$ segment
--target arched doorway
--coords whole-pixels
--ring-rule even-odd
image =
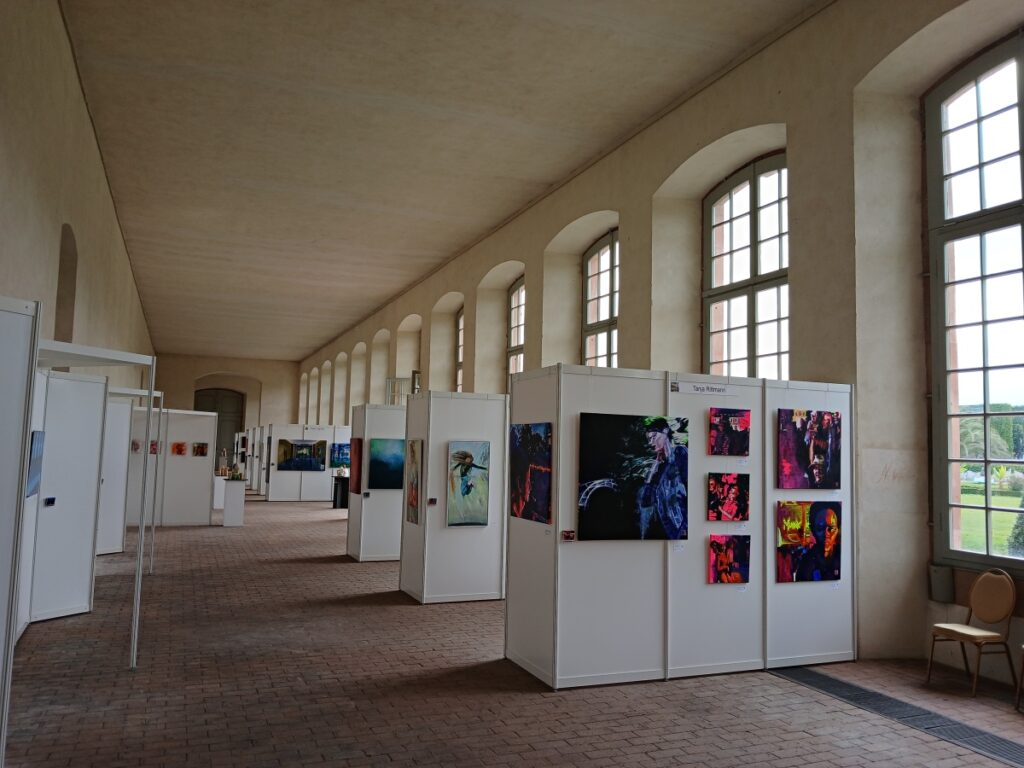
[[[217,388],[197,389],[194,395],[194,409],[198,411],[214,412],[218,414],[217,440],[216,445],[218,458],[222,449],[226,450],[229,461],[233,454],[234,438],[235,434],[242,431],[245,423],[245,394],[233,390]]]

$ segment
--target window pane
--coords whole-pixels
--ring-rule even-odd
[[[979,79],[980,102],[982,115],[986,115],[1017,102],[1017,95],[1016,61],[1011,61],[997,68]]]
[[[782,320],[780,323],[780,332],[779,336],[780,350],[787,353],[789,350],[788,342],[789,338],[789,320]]]
[[[776,271],[780,268],[780,242],[778,238],[774,238],[767,241],[760,243],[758,247],[759,261],[759,274],[765,274]]]
[[[730,327],[745,326],[747,323],[747,300],[746,296],[729,299],[730,309]]]
[[[727,220],[730,216],[730,197],[727,193],[712,205],[712,224],[718,224]]]
[[[987,340],[988,364],[993,366],[1012,365],[1024,363],[1024,343],[1020,340],[1024,339],[1024,320],[1016,320],[994,323],[986,326]]]
[[[750,251],[748,247],[735,252],[732,257],[733,263],[733,282],[737,282],[745,280],[750,277]]]
[[[731,250],[730,227],[727,223],[715,227],[713,230],[713,255],[719,255]]]
[[[778,379],[778,357],[773,355],[763,357],[759,357],[757,361],[757,377],[761,378]]]
[[[730,358],[734,359],[747,357],[747,329],[745,328],[729,331]]]
[[[974,372],[949,374],[947,378],[947,408],[949,413],[957,413],[967,411],[980,412],[984,405],[983,378],[984,374],[980,371]]]
[[[1015,155],[1009,158],[984,166],[982,170],[982,175],[984,182],[984,204],[986,209],[1021,199],[1020,157]]]
[[[713,274],[712,283],[712,287],[719,287],[727,284],[729,280],[729,255],[712,259],[712,270]]]
[[[949,420],[949,442],[948,449],[950,458],[975,459],[983,459],[985,451],[984,418],[980,417],[953,417]]]
[[[776,319],[778,316],[778,292],[774,287],[766,290],[758,291],[756,297],[756,320],[759,322]]]
[[[1024,284],[1021,273],[1017,272],[999,277],[990,278],[985,281],[985,309],[986,319],[991,320],[1024,316]],[[1020,339],[1019,343],[1024,345],[1024,339]]]
[[[589,360],[595,357],[597,352],[597,346],[596,335],[587,335],[585,343],[585,357]]]
[[[788,254],[788,235],[783,235],[781,239],[781,264],[782,268],[788,268],[789,263]]]
[[[784,354],[780,356],[780,363],[781,369],[779,378],[782,380],[789,380],[789,354]]]
[[[611,279],[610,272],[605,271],[600,274],[599,279],[599,287],[600,295],[604,296],[610,293],[611,289]]]
[[[979,153],[977,124],[973,123],[947,134],[944,138],[944,169],[946,173],[953,173],[961,171],[979,164]]]
[[[1024,510],[1024,465],[1018,464],[997,464],[990,465],[989,476],[989,502],[991,506],[1017,510]],[[1024,539],[1020,544],[1024,547]]]
[[[986,119],[982,123],[982,134],[983,160],[987,161],[1017,152],[1020,144],[1017,110],[1010,110]]]
[[[780,315],[788,318],[788,284],[784,284],[779,287]]]
[[[756,332],[756,351],[758,355],[778,352],[778,323],[774,322],[757,325]]]
[[[986,489],[984,465],[980,463],[971,464],[954,462],[949,465],[949,503],[958,505],[984,507],[986,498]]]
[[[952,177],[945,182],[946,218],[964,215],[978,211],[981,206],[980,198],[979,171],[975,169]]]
[[[598,321],[598,311],[597,300],[592,300],[587,302],[587,323],[594,323]]]
[[[727,375],[727,363],[712,363],[710,371],[711,375],[718,375],[723,376]]]
[[[985,509],[955,508],[950,509],[950,547],[956,550],[986,554],[986,536]]]
[[[1012,410],[1019,410],[1024,411],[1024,368],[1010,368],[1008,369],[999,369],[988,372],[989,400],[990,405],[1003,405],[1010,406]],[[977,374],[960,374],[960,376],[981,376]]]
[[[725,332],[713,333],[710,338],[710,360],[717,362],[727,359],[727,336]]]
[[[985,273],[989,274],[1022,268],[1021,225],[1016,225],[984,234],[985,258]]]
[[[720,301],[712,303],[710,313],[710,325],[712,331],[718,331],[726,328],[726,321],[727,301]]]
[[[782,200],[780,203],[780,228],[782,232],[788,232],[788,200]]]
[[[759,184],[758,191],[760,205],[764,205],[776,201],[779,197],[779,175],[777,171],[772,171],[767,173],[761,174],[758,180]]]
[[[945,247],[946,277],[947,282],[968,279],[980,276],[981,272],[980,261],[980,239],[976,235],[947,243]]]
[[[750,243],[750,218],[748,214],[735,219],[732,223],[732,244],[734,249],[747,247]]]
[[[598,300],[598,318],[602,321],[607,320],[610,316],[610,301],[609,297],[605,296]]]
[[[977,118],[977,95],[974,84],[971,83],[955,94],[942,105],[942,124],[945,129],[954,128]]]
[[[741,215],[749,212],[750,208],[750,183],[744,182],[733,191],[733,215]]]
[[[991,554],[1007,557],[1018,558],[1024,558],[1024,514],[1002,511],[993,511],[991,515],[992,535]]]
[[[746,377],[748,374],[748,363],[746,359],[735,361],[730,362],[728,367],[729,371],[729,375],[734,376]]]
[[[982,333],[981,326],[971,326],[947,330],[947,368],[951,370],[982,367]]]
[[[759,238],[762,240],[777,236],[780,232],[779,223],[779,208],[778,204],[773,204],[762,208],[759,212]]]
[[[603,271],[609,271],[611,264],[611,253],[610,248],[606,247],[599,252],[600,262],[600,269]]]
[[[611,346],[610,346],[612,354],[616,354],[618,350],[617,339],[617,329],[612,329],[611,334]]]
[[[982,318],[981,295],[981,280],[977,280],[969,282],[951,285],[946,288],[946,325],[960,325],[980,322]]]
[[[1013,416],[997,416],[988,418],[988,454],[991,459],[1024,459],[1024,455],[1019,456],[1015,455],[1013,434],[1014,422],[1018,418]]]

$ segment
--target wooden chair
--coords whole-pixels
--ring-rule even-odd
[[[926,685],[930,678],[936,642],[959,642],[966,672],[971,678],[971,672],[964,643],[970,643],[976,647],[976,663],[972,683],[972,696],[975,696],[982,655],[994,653],[999,653],[999,649],[986,650],[986,646],[1002,646],[1009,664],[1012,678],[1016,686],[1017,680],[1007,641],[1011,617],[1016,604],[1016,591],[1014,582],[1008,573],[1000,569],[991,569],[979,575],[972,586],[969,598],[969,611],[965,624],[934,624],[932,632],[932,643],[927,672]],[[990,626],[1005,623],[1001,633],[969,625],[973,616]]]

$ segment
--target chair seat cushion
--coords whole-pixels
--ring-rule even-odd
[[[952,638],[974,643],[987,642],[1002,642],[1004,638],[999,633],[969,625],[959,624],[934,624],[933,629],[933,635]]]

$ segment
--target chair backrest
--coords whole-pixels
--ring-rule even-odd
[[[971,589],[969,603],[972,614],[981,621],[990,624],[997,624],[1009,618],[1016,604],[1016,591],[1014,582],[1008,573],[1000,569],[990,569],[977,577]]]

